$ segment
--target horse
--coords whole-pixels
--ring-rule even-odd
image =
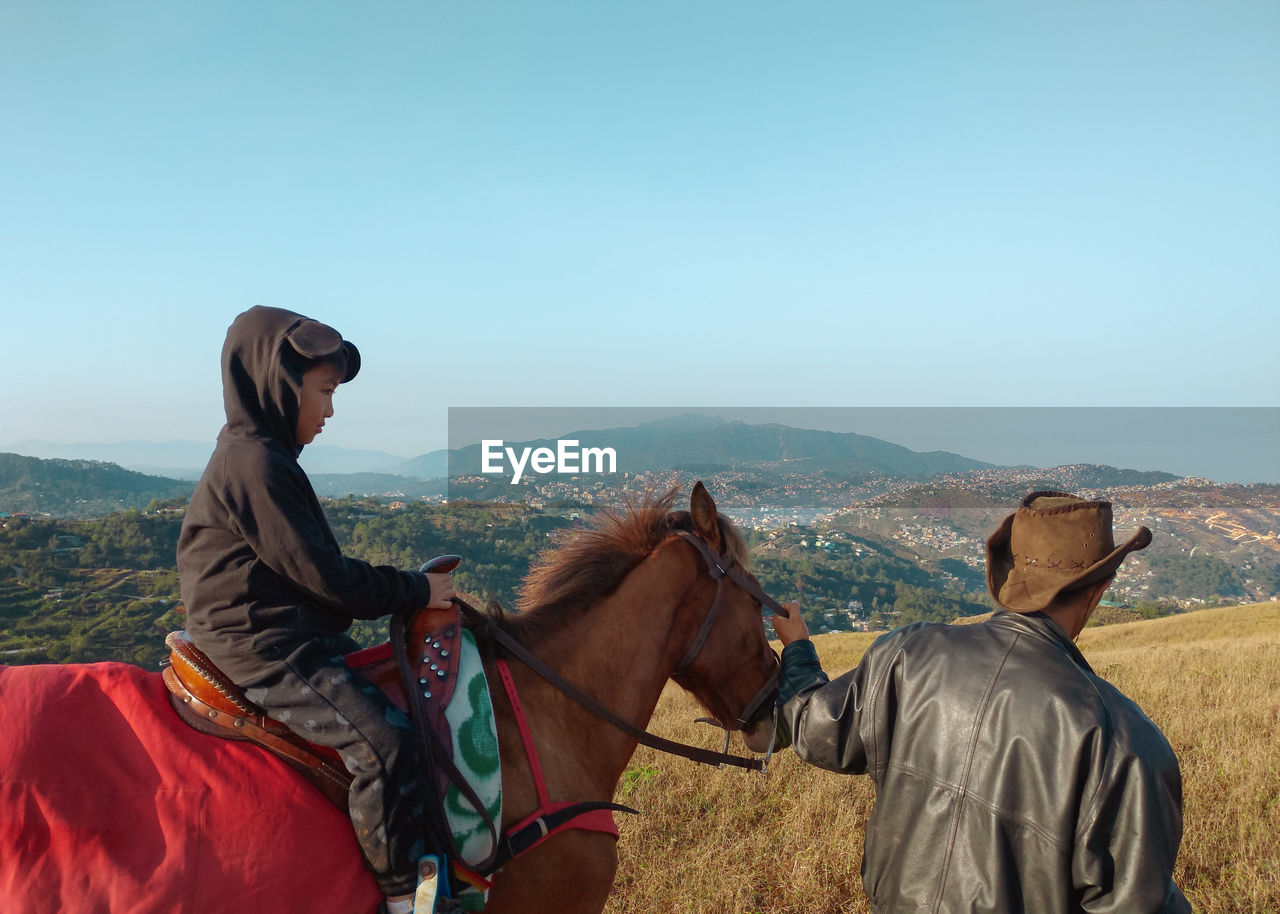
[[[252,910],[374,913],[381,900],[344,816],[288,766],[258,746],[224,740],[187,728],[171,710],[159,674],[111,663],[0,669],[0,910],[241,912]],[[474,629],[483,651],[499,738],[505,829],[526,818],[541,800],[608,805],[669,678],[688,690],[726,731],[738,729],[751,752],[772,747],[777,658],[767,642],[760,613],[763,603],[776,607],[746,570],[746,542],[698,482],[686,510],[674,510],[675,490],[643,500],[591,527],[573,531],[539,558],[524,582],[518,612]],[[513,858],[493,875],[485,912],[598,914],[606,904],[617,866],[616,837],[605,830],[560,830]],[[498,683],[500,660],[514,684],[542,770],[544,788],[539,791],[512,701]]]

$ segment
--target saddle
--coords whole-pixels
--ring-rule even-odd
[[[185,631],[171,632],[164,641],[171,653],[162,674],[170,693],[170,702],[182,720],[198,731],[225,738],[258,743],[297,770],[340,810],[348,812],[348,792],[352,777],[334,750],[306,741],[254,704],[190,639]],[[429,725],[446,747],[451,748],[451,732],[444,715],[457,683],[457,664],[460,653],[461,628],[455,611],[419,611],[407,624],[405,634],[410,661],[417,672],[418,683],[431,700],[422,704]],[[391,644],[387,643],[346,655],[347,667],[383,690],[394,705],[408,712],[408,700]]]
[[[493,782],[477,789],[469,780],[480,772],[462,772],[449,758],[453,753],[453,733],[458,721],[449,704],[462,675],[475,677],[478,657],[468,662],[461,647],[465,635],[456,609],[441,611],[420,610],[409,618],[393,617],[391,642],[346,655],[347,666],[384,691],[392,703],[423,722],[419,734],[424,751],[440,757],[435,772],[442,797],[456,789],[448,804],[448,824],[454,828],[452,867],[455,876],[466,883],[461,892],[483,894],[489,884],[488,876],[514,857],[569,828],[618,835],[612,811],[638,812],[628,806],[606,802],[551,802],[531,734],[505,659],[497,662],[507,697],[512,706],[539,799],[539,806],[525,818],[499,833],[495,824],[501,821],[500,773],[491,770],[486,776]],[[333,750],[313,744],[267,716],[192,643],[185,630],[165,637],[171,653],[163,674],[172,706],[186,723],[199,731],[221,737],[254,742],[281,758],[314,785],[330,802],[345,813],[351,777]],[[476,853],[464,855],[457,838],[464,836]],[[482,618],[470,605],[458,602],[472,620]],[[475,640],[467,633],[468,649],[474,654]],[[491,705],[486,714],[491,727],[494,722]],[[491,738],[496,753],[496,730]]]

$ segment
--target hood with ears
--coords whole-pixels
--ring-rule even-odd
[[[297,313],[275,308],[256,306],[239,315],[228,330],[221,357],[226,433],[236,436],[268,436],[278,441],[291,453],[301,453],[296,431],[303,375],[317,360],[334,359],[343,366],[343,382],[352,380],[360,368],[359,351],[334,329]]]

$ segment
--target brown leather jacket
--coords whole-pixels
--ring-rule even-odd
[[[834,771],[871,774],[878,800],[868,823],[862,869],[864,886],[877,912],[1190,912],[1189,904],[1171,878],[1182,831],[1180,774],[1175,754],[1161,732],[1133,702],[1094,673],[1069,636],[1046,615],[998,612],[985,623],[955,626],[920,623],[898,629],[878,639],[855,669],[831,682],[821,671],[811,641],[795,641],[783,650],[782,719],[798,755],[811,764]]]

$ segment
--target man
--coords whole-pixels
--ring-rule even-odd
[[[773,623],[784,645],[780,701],[782,721],[800,758],[828,770],[872,775],[878,798],[868,824],[862,868],[865,889],[876,912],[1190,912],[1189,904],[1171,878],[1181,835],[1181,785],[1177,759],[1163,734],[1130,699],[1095,674],[1074,643],[1127,553],[1148,546],[1152,534],[1144,527],[1117,549],[1113,542],[1111,505],[1056,492],[1034,492],[987,541],[987,586],[1001,609],[984,623],[968,625],[911,624],[878,638],[855,669],[831,682],[823,672],[798,611]]]

